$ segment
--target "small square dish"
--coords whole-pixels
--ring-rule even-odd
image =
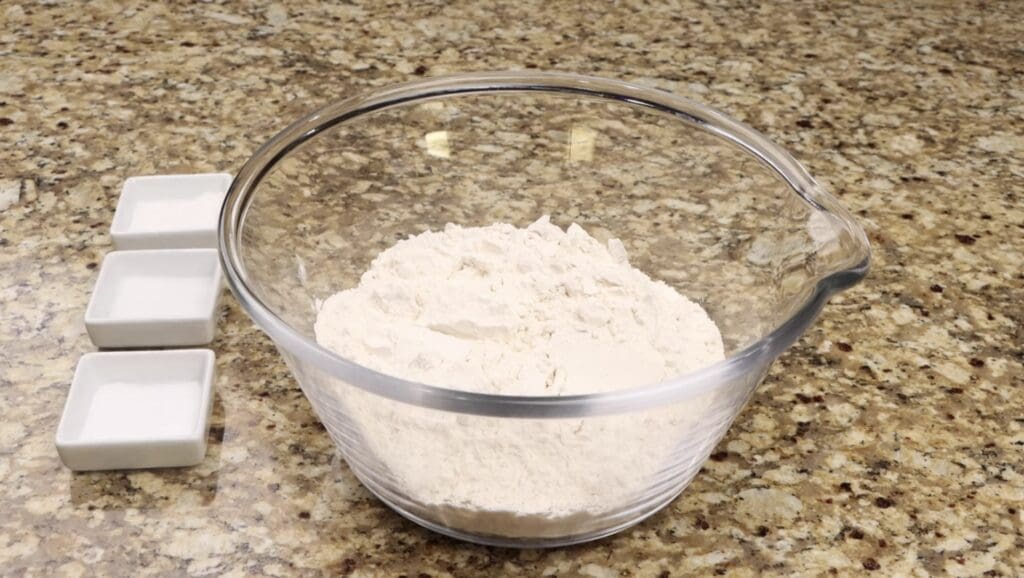
[[[212,249],[177,249],[173,250],[118,251],[106,254],[85,315],[86,328],[94,344],[102,348],[166,347],[203,345],[212,342],[215,333],[217,308],[222,290],[222,276],[218,252]]]
[[[189,466],[197,464],[204,459],[212,404],[215,355],[209,349],[90,353],[83,356],[77,366],[56,436],[56,446],[62,462],[71,469],[78,471]]]
[[[233,178],[225,173],[202,174],[141,176],[128,178],[124,183],[111,228],[111,236],[116,250],[191,248],[217,248],[217,227],[221,205]]]

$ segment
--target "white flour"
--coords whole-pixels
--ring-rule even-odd
[[[387,374],[446,388],[507,395],[558,396],[602,392],[650,384],[712,364],[724,358],[720,332],[700,306],[629,265],[623,244],[614,238],[604,246],[575,224],[564,232],[544,217],[523,230],[504,223],[476,229],[448,225],[443,232],[427,232],[400,242],[377,257],[356,288],[337,293],[323,303],[315,324],[317,342],[347,358]],[[369,449],[416,504],[407,508],[465,531],[514,537],[583,533],[588,521],[633,501],[656,480],[672,481],[670,455],[684,445],[708,400],[692,400],[662,410],[569,420],[502,419],[445,413],[394,402],[351,388],[338,391]]]

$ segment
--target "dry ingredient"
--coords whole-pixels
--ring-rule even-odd
[[[449,224],[443,231],[427,232],[399,242],[376,257],[357,287],[334,294],[322,304],[315,325],[317,342],[347,358],[388,375],[452,389],[507,395],[558,396],[611,391],[655,383],[724,359],[720,332],[700,306],[630,265],[622,242],[613,238],[603,245],[574,223],[565,232],[544,217],[524,229],[505,224],[471,228]],[[428,516],[465,531],[513,537],[551,535],[580,531],[591,520],[623,506],[662,478],[671,482],[671,455],[683,447],[702,410],[699,400],[648,412],[579,419],[538,420],[504,419],[447,413],[395,402],[352,388],[338,390],[368,450],[383,464],[391,478]]]

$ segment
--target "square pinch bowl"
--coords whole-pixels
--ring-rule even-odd
[[[125,181],[111,227],[111,237],[116,250],[126,250],[186,248],[217,248],[218,210],[232,181],[231,175],[224,173],[135,176]]]
[[[381,89],[333,103],[295,122],[257,151],[234,179],[220,216],[220,251],[229,285],[253,320],[270,336],[353,472],[367,488],[403,516],[438,532],[477,543],[522,547],[548,547],[582,542],[613,534],[657,512],[688,486],[774,360],[804,332],[831,296],[864,278],[871,254],[864,232],[791,156],[751,128],[705,106],[671,94],[615,80],[544,73],[478,73],[437,78]],[[452,223],[475,227],[503,221],[523,227],[546,213],[562,228],[575,221],[600,239],[620,237],[636,267],[700,303],[720,327],[727,358],[706,368],[659,383],[607,393],[558,397],[520,397],[467,392],[378,373],[317,345],[313,328],[319,304],[335,292],[355,286],[373,258],[401,238]],[[556,444],[586,459],[545,466],[529,458]],[[451,464],[483,460],[491,466],[465,474]],[[429,456],[430,468],[403,456]],[[469,442],[448,444],[454,431]],[[652,433],[638,423],[659,424]]]
[[[114,251],[105,255],[85,316],[86,328],[94,345],[104,348],[168,347],[206,345],[214,339],[216,328],[216,314],[223,288],[223,276],[217,251],[213,249],[170,249],[160,250]]]
[[[215,354],[211,350],[187,349],[178,350],[87,353],[79,360],[56,436],[56,446],[64,464],[75,471],[176,467],[199,464],[204,458],[213,396]]]

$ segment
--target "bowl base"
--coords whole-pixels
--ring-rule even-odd
[[[635,517],[614,526],[587,533],[556,537],[534,538],[517,538],[467,532],[435,523],[409,511],[386,498],[371,485],[366,483],[361,476],[357,475],[364,487],[382,502],[401,516],[427,529],[455,539],[487,546],[524,549],[553,548],[575,545],[602,539],[622,531],[640,523],[658,512],[677,498],[685,487],[671,494],[664,500],[647,509]]]

